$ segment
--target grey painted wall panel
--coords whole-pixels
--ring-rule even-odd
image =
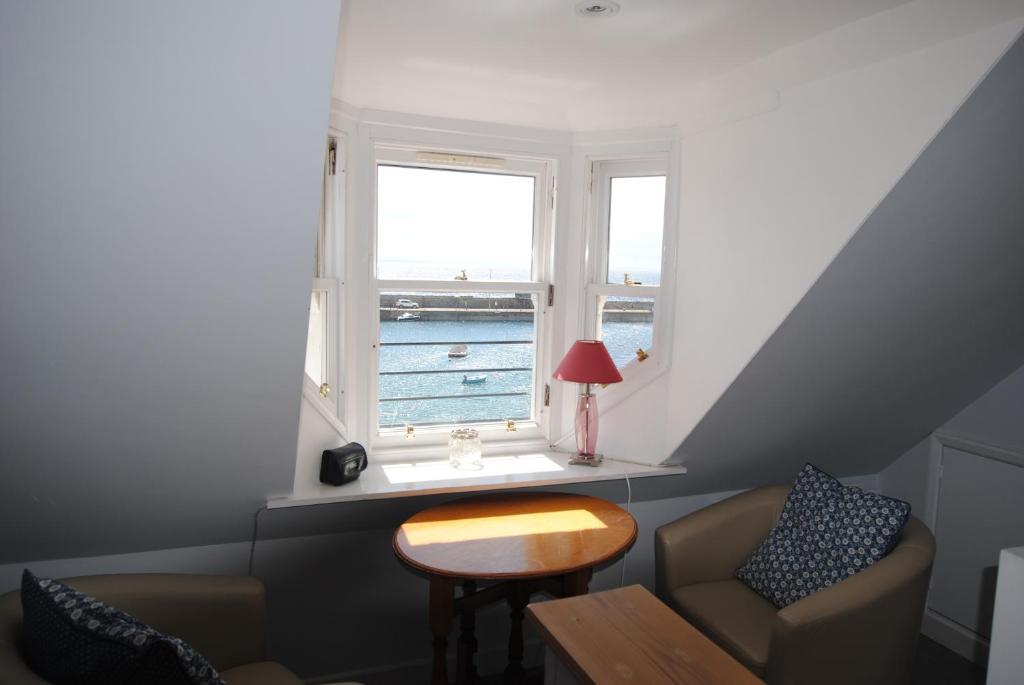
[[[941,435],[975,442],[987,447],[1004,449],[1024,455],[1024,366],[1022,366],[972,402],[951,419],[934,430]],[[882,492],[911,502],[916,512],[925,512],[930,484],[931,437],[917,444],[880,472],[879,477]]]
[[[1024,361],[1024,199],[1024,126],[1024,42],[1018,40],[921,155],[721,398],[673,454],[672,460],[690,466],[691,484],[709,489],[744,486],[777,480],[807,459],[838,475],[882,469]]]
[[[0,4],[0,150],[0,456],[0,561],[195,545],[246,539],[252,513],[270,493],[288,492],[292,477],[312,257],[339,11],[339,0],[141,3],[131,0],[61,3],[14,0]]]
[[[942,432],[1004,448],[1019,452],[1024,452],[1024,368],[1022,366],[942,426]],[[1019,297],[1024,298],[1024,293],[1020,293]]]

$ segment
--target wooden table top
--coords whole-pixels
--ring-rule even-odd
[[[581,683],[598,685],[611,684],[677,685],[765,685],[732,657],[641,586],[635,585],[610,591],[530,604],[526,614],[539,630],[546,644],[576,676]]]
[[[464,498],[427,509],[411,517],[395,533],[393,543],[397,556],[409,565],[431,574],[467,579],[532,578],[563,574],[591,567],[618,556],[636,540],[637,524],[628,512],[611,502],[588,496],[554,493],[505,493]]]

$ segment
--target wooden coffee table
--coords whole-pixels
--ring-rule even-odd
[[[433,684],[448,685],[445,655],[448,635],[456,614],[460,617],[461,633],[458,645],[457,683],[469,683],[476,677],[472,658],[476,650],[474,609],[498,601],[507,601],[511,610],[511,632],[505,682],[521,682],[523,651],[522,620],[530,596],[541,591],[559,598],[586,594],[594,567],[621,556],[636,539],[637,525],[630,514],[613,503],[587,496],[552,493],[512,493],[480,496],[457,500],[424,510],[407,520],[394,534],[393,545],[398,558],[412,568],[427,575],[430,581],[429,622],[433,638]],[[455,584],[462,584],[462,596],[455,597]]]
[[[634,683],[648,685],[764,685],[762,681],[695,628],[641,586],[635,585],[610,591],[528,605],[527,614],[542,636],[550,653],[558,657],[557,662],[546,661],[546,681],[547,685]],[[571,673],[571,678],[560,677],[561,665]]]

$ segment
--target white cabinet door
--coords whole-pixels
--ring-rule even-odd
[[[937,551],[929,600],[929,608],[984,638],[990,637],[998,561],[1001,548],[1024,546],[1024,467],[980,456],[944,446],[942,475],[939,491],[935,532]]]

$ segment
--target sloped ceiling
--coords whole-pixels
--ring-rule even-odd
[[[582,18],[573,11],[577,0],[516,0],[501,2],[462,0],[348,0],[340,31],[334,96],[357,107],[557,129],[592,130],[666,125],[700,120],[723,107],[730,111],[756,92],[780,88],[905,54],[1021,15],[1021,0],[788,0],[777,2],[750,0],[622,0],[619,14],[602,19]],[[811,41],[828,46],[815,60],[764,59]],[[858,35],[858,40],[844,43],[833,34],[840,30]]]
[[[576,14],[576,0],[516,0],[512,2],[467,2],[463,0],[349,0],[341,28],[335,96],[359,107],[557,128],[603,127],[602,110],[623,101],[647,101],[691,85],[833,28],[904,3],[909,0],[793,0],[767,4],[758,0],[625,0],[618,15],[594,19]],[[611,126],[639,126],[647,108],[637,107],[624,115],[631,119]],[[672,123],[668,120],[647,120],[646,125]]]
[[[0,305],[0,562],[161,548],[244,539],[267,494],[291,489],[312,263],[339,8],[338,0],[225,0],[204,5],[105,0],[87,3],[50,3],[16,0],[0,4]]]
[[[690,467],[687,488],[736,488],[789,480],[805,460],[840,476],[877,472],[1024,362],[1024,126],[1024,41],[1018,40],[935,138],[718,401],[669,458]]]

